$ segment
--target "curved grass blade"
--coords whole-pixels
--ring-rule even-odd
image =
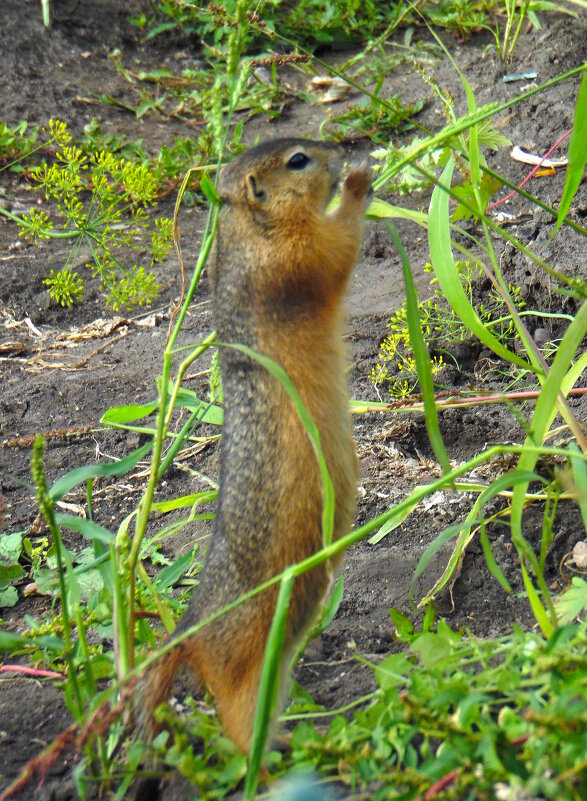
[[[432,195],[429,214],[429,242],[432,265],[444,295],[455,312],[469,329],[485,345],[503,359],[518,366],[531,369],[528,363],[506,347],[484,326],[470,302],[462,286],[452,255],[449,218],[449,191],[455,163],[449,160]]]
[[[438,423],[438,416],[435,402],[434,383],[429,355],[421,328],[418,304],[418,297],[406,251],[395,228],[390,222],[386,224],[401,260],[406,293],[407,319],[410,340],[413,351],[424,404],[425,422],[429,439],[437,459],[444,473],[449,473],[451,468]]]
[[[540,447],[555,416],[559,392],[566,396],[572,385],[569,379],[569,375],[575,378],[578,364],[584,364],[585,353],[575,364],[570,366],[587,332],[587,301],[585,301],[565,333],[561,341],[536,403],[530,426],[530,435],[526,438],[525,446],[518,463],[518,470],[533,470],[539,456],[536,446]],[[533,549],[523,535],[522,528],[522,516],[528,484],[522,484],[515,487],[512,500],[511,515],[512,540],[522,560],[527,560],[535,575],[545,603],[548,609],[548,614],[535,591],[530,598],[533,611],[545,635],[556,625],[556,615],[548,587]],[[524,572],[525,584],[531,583],[530,579]],[[547,625],[543,625],[545,620],[551,619]]]
[[[444,588],[455,572],[462,561],[464,552],[472,537],[471,530],[474,526],[483,524],[482,511],[483,507],[491,500],[509,487],[515,487],[521,483],[527,487],[531,480],[546,483],[544,479],[534,472],[517,470],[500,476],[486,488],[477,499],[463,523],[458,523],[450,527],[443,532],[428,546],[420,560],[414,573],[410,587],[410,600],[412,599],[415,582],[444,543],[456,533],[460,532],[454,549],[442,574],[418,605],[421,607],[425,605]]]
[[[323,486],[324,500],[322,519],[322,532],[324,545],[331,545],[334,521],[334,490],[324,455],[322,450],[319,430],[300,397],[291,380],[283,368],[272,359],[242,344],[216,343],[220,345],[232,348],[241,352],[263,365],[274,378],[278,380],[293,402],[302,422],[315,450],[320,471]]]
[[[495,559],[491,545],[487,533],[485,521],[482,521],[480,528],[480,540],[483,552],[489,571],[498,582],[502,588],[506,593],[511,594],[512,590],[511,586]]]
[[[294,573],[288,570],[281,579],[277,602],[269,635],[266,646],[253,729],[253,739],[248,771],[246,779],[244,796],[247,801],[254,801],[257,787],[260,767],[268,735],[270,722],[278,694],[281,669],[283,644],[288,610],[294,579]]]
[[[403,208],[392,204],[379,198],[374,198],[371,202],[366,212],[367,219],[387,219],[391,218],[404,219],[424,227],[428,227],[428,215],[425,213]]]
[[[395,515],[391,515],[376,533],[368,541],[371,545],[376,544],[382,540],[386,535],[400,526],[404,521],[417,507],[422,500],[422,495],[421,491],[425,485],[417,485],[406,499],[402,505],[402,510],[397,512]],[[415,499],[411,504],[407,503],[413,496]]]
[[[82,518],[75,515],[71,515],[60,513],[55,513],[55,522],[61,527],[80,533],[89,540],[93,541],[97,540],[107,545],[113,543],[115,538],[113,534],[107,529],[91,520]]]
[[[570,207],[582,179],[587,161],[587,70],[583,75],[578,94],[573,126],[568,152],[568,163],[565,184],[559,208],[555,229],[552,236],[558,231]]]

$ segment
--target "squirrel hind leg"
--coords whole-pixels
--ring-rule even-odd
[[[214,695],[225,732],[233,741],[238,748],[246,754],[250,754],[261,670],[261,663],[240,677],[238,684],[231,686],[224,681],[222,676],[219,682],[212,681],[211,689]]]
[[[171,696],[176,678],[181,669],[185,667],[190,668],[199,687],[200,681],[195,662],[190,658],[191,652],[189,640],[176,646],[147,670],[139,685],[138,698],[135,707],[135,714],[137,729],[141,736],[149,740],[154,738],[161,728],[155,721],[155,710]]]
[[[234,675],[233,670],[222,672],[216,668],[215,675],[206,681],[215,699],[215,700],[224,731],[241,751],[248,755],[251,749],[255,717],[259,694],[259,689],[263,663],[264,651],[261,650],[258,659],[246,666],[241,663],[238,681],[230,680]],[[276,717],[280,711],[287,693],[287,663],[282,660],[280,669],[279,686],[270,733],[271,739]]]
[[[206,643],[202,643],[199,652],[199,666],[202,678],[214,697],[224,730],[242,752],[249,755],[252,742],[253,730],[266,645],[274,610],[275,594],[267,591],[258,596],[256,607],[247,602],[226,617]],[[277,715],[287,691],[287,674],[288,660],[286,656],[291,652],[291,648],[286,641],[281,660],[278,693],[275,711]]]

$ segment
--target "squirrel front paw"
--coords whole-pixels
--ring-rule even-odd
[[[371,182],[372,178],[372,171],[366,161],[352,169],[346,178],[343,185],[343,195],[348,193],[355,201],[361,201],[372,194]]]

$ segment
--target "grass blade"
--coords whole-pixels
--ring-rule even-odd
[[[334,521],[334,490],[324,455],[321,446],[319,430],[300,397],[291,380],[283,368],[273,360],[263,354],[257,352],[247,346],[240,344],[217,343],[217,344],[232,348],[241,352],[263,365],[280,383],[291,399],[297,411],[315,450],[320,471],[323,486],[324,500],[322,519],[322,533],[324,545],[331,545],[332,537]]]
[[[559,392],[568,393],[569,387],[568,374],[576,372],[570,366],[587,331],[587,301],[585,301],[565,333],[543,384],[541,393],[537,400],[530,425],[530,435],[526,438],[525,446],[541,446],[555,414]],[[526,559],[534,572],[546,603],[548,607],[552,623],[556,624],[556,614],[535,553],[524,537],[522,531],[522,516],[528,484],[522,484],[515,487],[513,495],[511,516],[512,540],[523,562]],[[521,454],[518,464],[518,470],[533,470],[539,455],[535,449],[527,447]],[[533,611],[540,605],[541,609],[539,622],[543,620],[547,612],[541,607],[539,598],[532,596],[531,600]],[[551,627],[540,624],[544,634]],[[583,361],[584,353],[579,362]]]
[[[283,643],[289,605],[294,579],[294,574],[288,570],[284,575],[281,581],[274,615],[266,647],[253,730],[253,742],[245,786],[244,796],[247,801],[254,801],[258,782],[259,772],[269,730],[269,726],[278,693],[281,670]]]
[[[377,532],[368,541],[371,545],[379,542],[389,533],[400,526],[404,521],[414,510],[418,506],[422,499],[421,491],[424,485],[417,485],[412,492],[405,500],[401,511],[394,515],[390,516]],[[415,499],[410,505],[405,503],[414,495]]]
[[[583,176],[587,159],[587,70],[583,75],[578,95],[573,126],[573,131],[569,144],[567,173],[558,213],[556,226],[553,235],[558,231],[570,207]]]
[[[469,329],[485,345],[500,357],[521,367],[528,368],[529,364],[507,348],[484,326],[470,302],[462,286],[452,255],[449,218],[449,194],[452,175],[455,166],[453,161],[449,160],[432,195],[429,216],[429,242],[432,265],[444,295],[455,312]]]
[[[56,513],[55,520],[58,526],[69,530],[76,531],[91,541],[99,541],[107,545],[114,541],[114,535],[104,527],[91,520],[81,518],[75,515]]]
[[[438,423],[438,416],[435,402],[434,383],[429,355],[421,328],[418,297],[406,251],[395,228],[390,222],[386,224],[401,260],[406,294],[407,314],[407,320],[410,340],[413,351],[424,404],[425,422],[429,439],[437,459],[444,473],[450,472],[450,465]]]
[[[56,481],[48,491],[48,495],[54,502],[58,501],[75,486],[97,476],[120,476],[130,471],[151,449],[153,443],[149,442],[120,461],[108,464],[92,465],[87,465],[69,472]]]
[[[512,590],[511,586],[495,559],[487,533],[485,524],[483,521],[480,528],[480,540],[487,566],[490,572],[507,594],[511,594]]]
[[[442,545],[456,533],[459,532],[457,542],[444,571],[432,588],[420,602],[418,606],[424,606],[440,592],[448,582],[461,564],[464,552],[472,537],[471,530],[474,526],[483,524],[482,511],[484,506],[491,500],[508,488],[523,484],[527,487],[530,481],[545,481],[538,474],[528,471],[518,471],[502,474],[484,490],[478,498],[463,523],[453,525],[440,534],[426,550],[420,560],[413,577],[410,590],[412,594],[415,581],[423,571]],[[449,532],[450,536],[444,536]]]

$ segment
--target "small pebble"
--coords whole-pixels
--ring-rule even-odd
[[[551,340],[551,333],[547,328],[539,327],[535,329],[533,337],[536,344],[540,347],[544,345]]]

